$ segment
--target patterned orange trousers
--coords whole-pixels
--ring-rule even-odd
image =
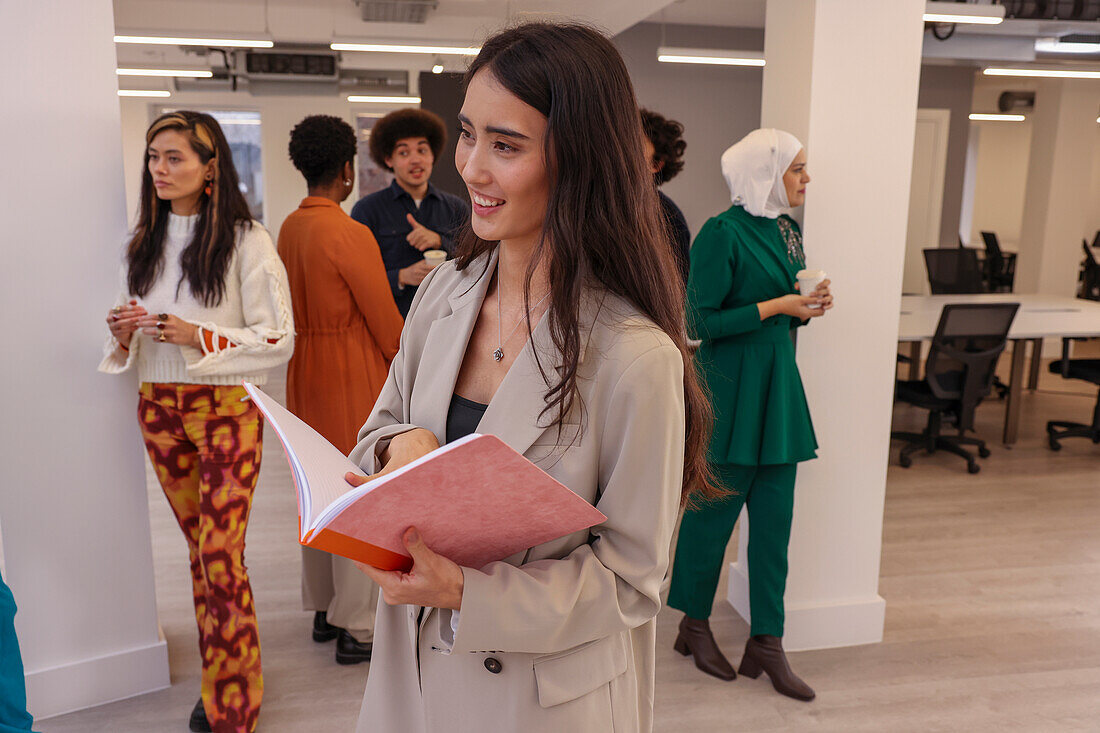
[[[215,733],[250,733],[255,729],[263,692],[258,629],[252,593],[244,561],[245,533],[261,459],[263,421],[243,387],[210,385],[142,383],[140,392],[139,419],[145,444],[160,483],[188,544],[202,667],[201,697],[210,723]]]

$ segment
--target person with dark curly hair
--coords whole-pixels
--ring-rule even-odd
[[[418,287],[426,276],[441,259],[431,262],[423,253],[430,250],[443,250],[449,255],[453,252],[455,237],[469,215],[469,205],[458,197],[439,190],[429,182],[433,167],[446,141],[445,125],[440,117],[426,110],[410,108],[391,112],[374,124],[369,146],[372,159],[379,165],[392,172],[395,178],[389,187],[366,196],[354,205],[351,217],[370,228],[379,242],[393,298],[402,316],[407,315]]]
[[[288,272],[298,339],[287,373],[287,407],[344,453],[349,452],[386,379],[389,366],[398,349],[403,321],[391,297],[379,247],[370,230],[349,217],[339,205],[351,194],[357,148],[355,131],[339,117],[318,115],[304,118],[291,132],[288,154],[307,182],[308,195],[282,225],[277,248]],[[339,664],[353,664],[370,660],[378,589],[350,560],[311,548],[302,547],[302,600],[304,610],[314,611],[313,638],[317,643],[336,639],[335,658]]]
[[[675,120],[670,120],[655,112],[642,108],[640,113],[644,135],[645,152],[656,185],[661,186],[682,171],[684,166],[683,158],[687,143],[683,140],[683,125]],[[677,205],[662,192],[657,191],[669,232],[671,242],[685,287],[688,279],[691,235],[685,217]]]

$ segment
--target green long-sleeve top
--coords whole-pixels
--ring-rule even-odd
[[[802,321],[787,315],[777,315],[761,321],[757,303],[795,292],[796,273],[804,267],[797,223],[785,216],[779,220],[752,216],[738,204],[706,222],[691,247],[688,292],[689,327],[702,344],[697,355],[697,367],[709,391],[715,418],[709,453],[711,462],[742,465],[768,465],[800,462],[816,457],[817,444],[790,334]],[[780,228],[787,228],[800,245],[790,247]]]

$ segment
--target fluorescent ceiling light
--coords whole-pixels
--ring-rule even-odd
[[[925,22],[944,23],[996,25],[1002,23],[1005,17],[1005,8],[1001,5],[984,5],[930,0],[926,4],[925,13],[923,17]]]
[[[1022,77],[1057,78],[1100,79],[1100,70],[1055,69],[1033,68],[991,68],[984,69],[983,74],[991,76]]]
[[[205,78],[213,78],[213,72],[209,70],[158,69],[124,68],[116,68],[116,76],[168,77]]]
[[[161,98],[165,98],[170,96],[170,92],[163,90],[125,90],[121,89],[117,91],[119,97],[138,97]]]
[[[441,64],[434,64],[431,70],[433,74],[441,74],[444,70],[444,66]]]
[[[422,99],[418,96],[383,96],[361,95],[351,95],[347,97],[347,102],[362,103],[401,104],[419,104]]]
[[[113,40],[117,43],[196,46],[221,47],[263,48],[271,48],[275,45],[271,40],[248,39],[200,38],[115,35]]]
[[[332,50],[340,51],[394,53],[431,54],[443,54],[452,55],[475,56],[481,51],[480,47],[437,46],[429,45],[379,44],[374,44],[343,42],[334,42],[329,45]]]
[[[995,114],[973,113],[968,116],[971,121],[1025,121],[1025,116],[1021,114]]]
[[[1037,38],[1035,41],[1035,51],[1043,53],[1095,54],[1100,54],[1100,43],[1090,43],[1062,42],[1057,38]]]
[[[755,51],[744,51],[713,49],[662,47],[658,47],[658,61],[670,63],[686,63],[714,65],[762,67],[766,64],[762,53]]]

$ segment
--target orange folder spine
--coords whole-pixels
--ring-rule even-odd
[[[411,558],[326,528],[310,534],[301,544],[316,549],[349,558],[382,570],[392,570],[409,571],[413,565]]]

